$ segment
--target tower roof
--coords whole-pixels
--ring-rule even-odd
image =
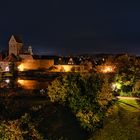
[[[24,43],[23,42],[21,35],[12,35],[16,41],[16,42],[20,43]]]

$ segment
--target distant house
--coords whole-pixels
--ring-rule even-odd
[[[59,58],[55,59],[55,64],[58,65],[79,65],[80,63],[79,59],[76,57],[57,57]]]

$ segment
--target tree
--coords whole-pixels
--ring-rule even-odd
[[[50,98],[51,101],[54,102],[58,102],[63,104],[66,100],[68,87],[68,82],[66,78],[67,78],[65,75],[64,77],[60,77],[54,80],[51,84],[51,85],[48,86],[48,94]]]
[[[105,107],[107,105],[108,105],[109,102],[112,101],[113,95],[112,96],[112,91],[109,81],[108,83],[108,79],[105,77],[103,84],[102,83],[101,91],[99,91],[98,95],[97,99],[98,97],[98,102],[100,106]]]
[[[121,89],[117,91],[121,94],[119,95],[129,96],[133,94],[132,91],[133,93],[133,88],[139,75],[139,70],[138,63],[137,59],[133,56],[125,55],[124,55],[117,57],[115,60],[115,61],[117,64],[118,69],[117,70],[117,75],[116,73],[114,83],[120,83],[121,85]]]
[[[109,103],[111,102],[113,97],[110,88],[109,80],[107,79],[108,77],[105,78],[95,73],[94,73],[87,75],[73,74],[69,74],[55,80],[51,84],[48,89],[48,94],[52,102],[56,102],[62,104],[66,107],[68,107],[77,118],[79,121],[82,127],[90,131],[94,131],[97,127],[101,127],[101,123],[104,117],[105,117],[105,113],[109,107]]]

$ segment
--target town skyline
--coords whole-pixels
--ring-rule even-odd
[[[27,37],[22,35],[23,34],[9,34],[7,38],[4,38],[5,42],[2,46],[1,44],[0,51],[4,51],[8,49],[8,44],[10,39],[12,35],[20,37],[23,41],[24,45],[24,48],[25,46],[27,50],[27,47],[32,46],[33,50],[35,55],[60,55],[64,56],[66,55],[70,56],[75,55],[83,55],[87,54],[91,55],[98,54],[124,54],[126,53],[139,56],[140,55],[139,51],[136,51],[135,53],[135,49],[134,47],[134,51],[129,51],[129,50],[124,48],[124,51],[123,49],[118,51],[112,51],[114,50],[106,51],[108,50],[101,51],[103,50],[97,50],[93,48],[90,49],[93,51],[89,51],[91,50],[89,49],[85,51],[72,51],[72,48],[60,48],[55,46],[51,48],[50,49],[47,45],[46,48],[43,50],[39,48],[42,46],[38,45],[33,45],[33,42],[35,42],[30,40],[32,39],[27,39]]]
[[[61,1],[57,0],[51,1],[44,1],[44,0],[40,2],[31,0],[29,1],[24,1],[20,2],[16,0],[13,1],[2,1],[0,4],[0,17],[1,21],[0,32],[0,48],[4,48],[9,45],[7,43],[11,34],[21,34],[24,40],[28,45],[32,45],[35,51],[41,54],[45,52],[49,54],[74,54],[94,52],[113,53],[122,53],[126,52],[135,54],[139,55],[140,49],[140,25],[139,27],[140,19],[139,15],[140,11],[140,2],[132,2],[128,0],[127,3],[119,0],[114,2],[110,1],[96,1],[98,0],[88,2],[82,1]]]

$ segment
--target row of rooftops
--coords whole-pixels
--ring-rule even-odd
[[[24,54],[17,56],[13,55],[15,54],[11,54],[9,55],[3,59],[1,59],[1,61],[16,62],[24,60],[25,59],[21,59],[23,58],[22,55],[25,55],[26,58],[25,61],[28,60],[54,60],[54,64],[61,64],[66,65],[64,64],[74,65],[78,65],[80,64],[80,60],[76,57],[65,57],[53,55],[32,55],[26,54],[28,55]]]
[[[88,57],[82,56],[72,56],[74,57],[69,56],[65,56],[49,55],[36,55],[22,54],[18,56],[13,55],[15,54],[11,54],[9,55],[3,59],[0,60],[3,61],[20,61],[23,59],[19,56],[24,55],[27,57],[26,61],[27,60],[29,55],[33,60],[54,60],[54,63],[57,64],[74,64],[78,65],[82,63],[80,62],[89,61],[93,63],[95,63],[96,60],[97,62],[100,58],[102,61],[102,58],[106,58],[105,59],[109,57],[111,55],[105,56],[107,57],[102,56],[98,57],[86,56]],[[120,54],[117,56],[115,57],[121,56],[121,54]],[[138,59],[140,59],[140,57],[135,57]],[[131,56],[134,57],[136,56]]]
[[[29,58],[28,56],[30,55],[31,56],[33,60],[54,60],[54,64],[70,64],[70,65],[74,64],[78,65],[82,63],[81,62],[86,60],[91,62],[94,63],[100,59],[105,58],[107,58],[109,56],[114,56],[113,54],[104,54],[88,55],[90,54],[84,55],[85,54],[73,57],[58,56],[56,55],[31,55],[27,52],[28,51],[24,49],[26,48],[22,48],[20,51],[19,55],[15,56],[14,54],[11,54],[7,56],[1,57],[2,55],[1,53],[0,56],[1,61],[21,61],[22,59],[21,55],[27,56],[27,60]],[[21,43],[23,43],[23,40],[21,36],[13,35],[12,35],[16,41],[16,42]],[[125,54],[118,54],[117,56],[116,54],[117,58],[118,56],[119,55],[123,55]]]

